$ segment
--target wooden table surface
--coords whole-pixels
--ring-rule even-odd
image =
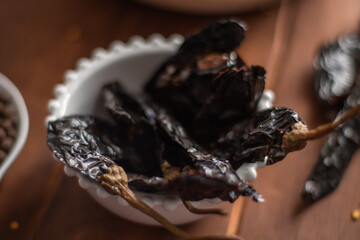
[[[133,34],[146,37],[155,32],[168,36],[174,33],[187,34],[193,33],[215,20],[227,17],[236,17],[247,22],[249,29],[246,39],[240,49],[241,54],[248,64],[267,65],[272,46],[278,10],[277,6],[248,13],[239,13],[229,16],[196,16],[158,10],[129,1],[113,0],[100,1],[92,0],[33,0],[0,1],[0,71],[13,81],[22,93],[27,104],[30,117],[30,129],[26,145],[15,162],[0,183],[0,239],[146,239],[177,239],[163,229],[139,225],[119,218],[101,207],[79,186],[76,179],[64,176],[62,163],[54,161],[45,141],[46,131],[44,120],[47,114],[47,101],[52,98],[54,85],[61,82],[65,70],[74,68],[78,58],[90,56],[92,49],[99,47],[107,48],[112,41],[119,40],[126,42]],[[259,171],[259,178],[252,184],[266,199],[265,203],[256,203],[246,198],[242,213],[239,234],[245,239],[360,239],[360,221],[352,221],[350,217],[351,211],[360,207],[360,154],[356,154],[340,186],[333,194],[314,204],[308,205],[304,203],[299,194],[303,184],[316,160],[323,138],[310,143],[301,151],[292,153],[282,162]],[[343,33],[355,31],[359,24],[360,0],[301,0],[289,3],[286,10],[283,37],[277,74],[269,74],[269,83],[277,95],[275,105],[293,108],[303,117],[311,128],[325,121],[312,90],[312,60],[318,46],[326,40],[330,40]],[[208,217],[197,222],[183,226],[184,230],[197,234],[226,232],[229,217]],[[15,230],[10,228],[11,221],[19,222],[19,228]],[[225,208],[232,208],[229,203]]]

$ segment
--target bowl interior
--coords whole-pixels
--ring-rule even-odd
[[[28,134],[29,124],[29,118],[27,109],[25,103],[21,94],[14,84],[6,77],[0,73],[0,88],[10,94],[12,103],[14,104],[19,120],[17,131],[17,136],[13,145],[7,156],[4,161],[0,165],[0,181],[7,170],[11,165],[14,161],[24,145]]]
[[[65,98],[60,110],[60,116],[76,114],[91,114],[100,117],[106,116],[105,111],[101,104],[100,98],[101,98],[100,90],[104,84],[114,81],[119,81],[126,90],[133,94],[141,94],[144,85],[167,58],[176,51],[173,49],[158,49],[146,48],[139,51],[132,51],[116,56],[108,58],[104,61],[93,64],[95,66],[89,66],[87,71],[79,72],[76,81],[71,82],[68,87],[68,93]]]
[[[125,89],[132,94],[141,94],[145,83],[149,81],[152,76],[163,63],[167,59],[175,53],[178,47],[181,42],[181,38],[175,38],[172,40],[166,40],[157,37],[152,40],[131,42],[127,44],[117,52],[112,49],[102,52],[102,56],[95,55],[90,59],[81,59],[76,70],[66,72],[64,84],[58,85],[55,89],[55,99],[49,100],[49,110],[50,114],[45,121],[51,121],[64,116],[81,114],[94,116],[102,118],[109,116],[102,105],[101,88],[107,83],[114,81],[120,82]],[[103,206],[112,212],[124,218],[140,223],[154,225],[160,225],[155,220],[133,208],[120,197],[108,194],[102,187],[79,172],[69,167],[65,167],[65,173],[70,176],[76,175],[79,179],[80,186],[85,189]],[[188,211],[177,196],[169,194],[155,194],[151,193],[135,192],[138,198],[164,216],[171,222],[175,224],[184,224],[201,218],[203,215],[194,214]],[[215,206],[222,202],[217,198],[193,202],[194,206],[207,208]]]

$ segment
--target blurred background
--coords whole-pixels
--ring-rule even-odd
[[[75,68],[78,59],[91,56],[92,50],[99,47],[106,49],[115,40],[126,42],[135,34],[147,38],[154,33],[159,33],[166,37],[176,33],[186,36],[217,20],[229,18],[234,18],[245,21],[248,26],[247,37],[238,50],[247,64],[258,64],[268,67],[267,87],[276,93],[275,105],[293,108],[302,116],[311,128],[325,122],[313,91],[313,57],[324,42],[332,40],[341,35],[357,31],[359,26],[360,0],[256,0],[210,0],[187,1],[163,0],[52,0],[27,0],[9,1],[1,0],[0,5],[0,72],[7,76],[20,90],[28,107],[30,119],[30,129],[27,143],[19,156],[0,183],[0,239],[177,239],[163,229],[140,225],[123,220],[102,208],[77,184],[77,179],[64,176],[62,163],[54,161],[45,141],[46,135],[45,118],[47,114],[47,101],[53,97],[53,87],[63,81],[63,75],[66,70]],[[353,209],[360,208],[360,177],[358,173],[360,168],[359,154],[355,154],[341,185],[334,193],[315,204],[305,204],[300,196],[302,186],[318,156],[323,138],[310,143],[303,151],[290,154],[285,161],[260,171],[259,177],[254,183],[255,188],[265,197],[266,202],[259,204],[246,199],[241,207],[240,222],[237,233],[246,239],[360,239],[360,222],[351,220],[350,215]],[[207,217],[200,221],[183,226],[184,230],[195,234],[226,233],[230,217]],[[226,204],[224,208],[231,210],[232,205]]]

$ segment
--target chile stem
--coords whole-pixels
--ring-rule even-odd
[[[337,127],[346,121],[356,116],[360,111],[360,104],[357,104],[342,115],[336,119],[332,122],[321,125],[314,129],[308,130],[306,126],[301,122],[296,123],[292,126],[292,130],[284,134],[282,144],[282,148],[285,153],[289,153],[290,152],[299,150],[305,147],[308,140],[316,139],[325,135],[331,132]]]
[[[184,205],[190,212],[198,214],[214,214],[223,215],[227,215],[227,212],[224,210],[219,208],[207,209],[200,209],[195,207],[188,201],[182,199],[182,201]]]
[[[321,125],[316,128],[312,130],[309,130],[306,134],[307,140],[311,140],[314,139],[321,137],[331,132],[337,127],[346,121],[354,117],[359,113],[360,109],[360,104],[357,104],[342,115],[338,118],[336,119],[332,122],[322,125]]]
[[[204,239],[215,240],[242,240],[242,238],[238,236],[230,235],[217,235],[199,236],[195,236],[185,232],[170,222],[165,218],[145,203],[136,197],[135,195],[128,186],[128,179],[126,173],[122,167],[115,165],[108,167],[108,173],[100,176],[99,179],[102,186],[110,193],[114,195],[119,195],[125,199],[131,206],[139,210],[145,214],[151,217],[165,227],[169,231],[175,235],[184,239],[193,240],[200,240]]]

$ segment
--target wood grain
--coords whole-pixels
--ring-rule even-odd
[[[176,239],[163,229],[140,225],[123,220],[104,209],[79,187],[76,179],[64,176],[61,163],[54,161],[45,143],[46,133],[44,121],[47,114],[46,103],[53,95],[52,88],[62,81],[63,72],[75,66],[77,59],[90,56],[92,49],[99,47],[107,48],[113,40],[127,41],[133,34],[147,37],[156,31],[167,37],[174,33],[187,35],[218,19],[233,17],[245,20],[249,26],[248,34],[239,51],[248,64],[265,65],[270,52],[278,9],[273,9],[230,16],[198,16],[161,11],[128,1],[114,0],[101,1],[91,0],[56,0],[52,1],[38,0],[0,1],[0,71],[10,78],[22,93],[27,104],[30,117],[30,128],[28,140],[23,150],[0,184],[0,239],[163,239]],[[350,222],[350,211],[360,207],[360,192],[354,190],[360,185],[358,153],[339,189],[329,197],[312,206],[305,206],[299,196],[299,191],[316,158],[321,144],[320,140],[312,143],[303,151],[291,154],[284,162],[260,171],[260,178],[254,182],[255,188],[265,196],[266,202],[262,204],[253,203],[246,198],[239,234],[248,239],[359,239],[359,222]],[[290,106],[298,111],[312,127],[324,121],[311,91],[312,58],[316,49],[324,40],[333,38],[343,32],[353,31],[357,26],[360,3],[356,0],[333,0],[329,1],[315,0],[296,1],[295,28],[289,33],[288,50],[284,56],[284,66],[279,73],[275,90],[277,94],[276,104]],[[183,226],[184,230],[197,234],[226,233],[229,217],[209,216],[200,221]],[[68,30],[74,27],[80,29],[79,39],[72,40],[67,37]],[[14,220],[20,223],[19,229],[14,232],[8,225]],[[232,204],[225,204],[224,208],[230,210]]]
[[[358,189],[360,178],[358,172],[359,158],[355,156],[344,179],[337,190],[329,196],[315,204],[306,205],[300,197],[300,192],[304,182],[317,160],[323,138],[309,143],[305,149],[299,152],[292,153],[282,162],[262,170],[254,186],[266,197],[266,203],[261,205],[254,204],[247,200],[244,209],[243,221],[240,232],[245,239],[353,239],[359,239],[360,235],[359,222],[353,222],[350,218],[351,210],[360,206],[360,193]],[[312,82],[313,73],[312,60],[318,48],[324,41],[333,39],[341,34],[353,31],[358,27],[358,21],[360,5],[360,1],[318,1],[298,1],[296,23],[289,44],[289,49],[284,57],[284,65],[274,88],[277,94],[276,105],[291,107],[297,111],[312,128],[324,121],[321,110],[314,97]]]

